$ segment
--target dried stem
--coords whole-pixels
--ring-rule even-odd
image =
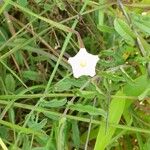
[[[8,26],[9,29],[11,34],[12,34],[12,36],[16,34],[14,33],[16,33],[12,23],[9,17],[9,16],[8,12],[4,11],[4,15],[6,19]],[[12,53],[11,55],[12,59],[19,73],[21,73],[20,68],[18,64],[15,59],[14,55]]]
[[[55,56],[59,57],[59,53],[58,53],[45,41],[42,37],[37,34],[32,30],[28,27],[26,27],[26,30],[34,36],[36,36],[39,40],[39,41],[45,45]],[[12,16],[10,16],[11,19],[15,21],[22,27],[26,26],[21,22]],[[65,62],[66,62],[68,61],[64,58],[61,59]]]

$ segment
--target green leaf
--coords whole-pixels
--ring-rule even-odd
[[[57,141],[57,150],[65,150],[66,141],[66,137],[67,125],[67,121],[65,117],[64,117],[60,119],[58,128]]]
[[[84,85],[87,81],[87,78],[83,77],[80,77],[78,80],[74,78],[72,80],[71,78],[72,86],[76,87],[80,87],[79,88]]]
[[[148,34],[150,34],[150,16],[148,15],[143,16],[141,15],[133,14],[132,16],[132,20],[133,24],[137,27],[142,31]]]
[[[6,41],[8,38],[9,37],[7,31],[4,29],[6,28],[0,27],[0,45],[2,45],[4,41]]]
[[[9,129],[8,128],[4,126],[0,126],[0,137],[6,139],[8,138],[9,134]]]
[[[15,58],[18,64],[22,66],[24,65],[24,59],[21,51],[16,51],[18,52],[14,53]]]
[[[68,78],[65,78],[63,79],[54,85],[54,90],[58,92],[66,91],[70,89],[72,85],[72,81]]]
[[[56,150],[56,143],[55,143],[56,142],[54,136],[55,133],[54,132],[57,131],[55,130],[57,127],[56,127],[56,123],[53,124],[51,128],[51,132],[50,132],[50,135],[48,135],[48,139],[47,140],[45,140],[45,144],[44,145],[45,145],[45,150]],[[44,141],[44,138],[43,138]],[[56,127],[56,128],[55,127]],[[54,131],[55,130],[55,131]],[[39,143],[40,143],[40,142]]]
[[[146,41],[143,37],[139,35],[139,38],[146,52],[147,57],[149,57],[150,55],[150,50],[149,52],[150,48],[150,43],[149,45],[148,41]],[[144,56],[143,58],[145,59]]]
[[[135,43],[134,39],[135,37],[134,33],[132,31],[128,25],[127,24],[127,23],[120,19],[117,19],[117,17],[114,21],[114,27],[115,29],[118,33],[127,43],[132,45],[132,47]]]
[[[47,12],[48,11],[52,12],[53,10],[54,4],[50,4],[46,3],[44,4],[44,8]]]
[[[105,149],[111,140],[111,139],[115,132],[116,128],[109,126],[109,123],[107,129],[106,127],[106,123],[102,123],[100,126],[98,134],[96,141],[95,147],[94,150],[105,150]],[[110,104],[109,109],[109,116],[108,120],[110,124],[118,124],[121,118],[122,114],[124,110],[125,103],[125,99],[113,98]],[[119,96],[123,97],[124,95],[122,91],[118,91],[115,96]]]
[[[72,125],[72,137],[74,145],[76,149],[79,149],[80,143],[80,134],[78,126],[77,121],[73,120],[71,121]]]
[[[34,71],[29,70],[27,71],[23,71],[22,73],[23,77],[29,80],[36,81],[40,81],[41,79],[40,78],[40,74],[39,73]]]
[[[111,72],[102,72],[102,74],[104,77],[113,81],[119,81],[117,82],[121,81],[121,82],[126,80],[121,76],[115,74]]]
[[[146,24],[148,23],[144,22],[134,21],[134,25],[136,26],[144,32],[148,34],[150,34],[150,26]]]
[[[14,92],[15,90],[15,88],[16,84],[14,79],[12,75],[11,74],[7,74],[5,80],[6,89],[10,92]]]
[[[97,25],[97,28],[102,32],[110,33],[114,32],[114,29],[108,26],[104,25]]]
[[[135,79],[132,83],[130,82],[125,85],[123,89],[123,91],[125,95],[131,97],[129,96],[134,96],[139,98],[139,100],[142,100],[146,95],[147,97],[148,91],[148,90],[150,87],[150,79],[148,79],[147,75],[143,75]],[[132,119],[131,114],[127,113],[129,112],[129,108],[134,101],[135,100],[129,100],[126,98],[127,99],[125,107],[124,116],[125,119],[127,123]]]
[[[23,135],[23,144],[22,149],[25,150],[29,150],[30,148],[30,141],[29,136],[25,135],[24,137]]]
[[[77,90],[76,93],[76,95],[84,98],[94,98],[97,94],[97,92],[95,91],[89,91]]]
[[[144,145],[143,150],[149,150],[150,148],[150,139],[149,137]]]
[[[87,113],[91,115],[100,115],[104,117],[105,119],[106,115],[106,112],[102,109],[98,108],[88,105],[76,104],[72,104],[74,105],[70,105],[69,107],[71,110],[75,110],[80,112]]]
[[[28,1],[26,0],[17,0],[18,4],[22,6],[22,7],[26,7],[28,5]]]
[[[15,113],[14,108],[10,108],[8,112],[9,120],[13,123],[15,124]]]
[[[40,131],[46,124],[47,123],[47,119],[44,119],[40,122],[39,123],[32,120],[28,122],[28,126],[36,131]]]
[[[41,105],[42,107],[55,108],[60,107],[66,104],[67,103],[67,99],[63,99],[59,100],[58,99],[54,99],[50,101],[42,101]]]
[[[134,81],[131,85],[131,83],[126,84],[124,88],[124,93],[128,96],[138,96],[142,94],[146,89],[150,88],[150,79],[146,76],[148,75],[143,75],[141,76],[134,80]]]
[[[57,121],[61,118],[58,116],[53,115],[49,113],[43,113],[46,117],[52,120]]]

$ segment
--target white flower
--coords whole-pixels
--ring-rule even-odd
[[[68,61],[71,66],[72,66],[73,74],[75,78],[78,78],[83,75],[88,75],[92,77],[96,74],[95,69],[97,63],[99,59],[98,55],[93,55],[87,52],[85,48],[81,48],[77,54],[73,57],[70,57]]]

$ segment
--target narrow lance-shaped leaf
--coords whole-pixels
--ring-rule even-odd
[[[91,115],[103,115],[101,116],[106,117],[106,112],[102,109],[94,107],[90,105],[75,104],[74,105],[70,105],[69,108],[72,110],[76,110],[80,112],[87,113]]]
[[[112,137],[115,132],[116,128],[112,127],[108,125],[107,130],[106,129],[106,123],[102,123],[100,126],[98,134],[96,141],[95,147],[94,150],[104,150],[106,148],[110,141]],[[109,123],[114,124],[118,124],[120,120],[124,109],[125,103],[125,99],[123,99],[113,98],[110,104],[109,109],[109,114],[110,114],[108,119]],[[119,96],[123,97],[124,95],[122,91],[118,91],[115,96]]]
[[[127,23],[120,19],[115,19],[114,22],[114,27],[115,29],[118,33],[127,43],[132,45],[133,46],[135,42],[134,40],[135,36],[133,32],[130,28]]]
[[[80,134],[78,126],[77,121],[72,120],[71,122],[72,124],[72,137],[74,145],[77,149],[79,149],[80,143]]]
[[[65,150],[65,148],[66,140],[65,142],[66,133],[67,121],[65,117],[62,117],[59,122],[58,132],[57,139],[57,150]]]
[[[67,100],[66,99],[62,99],[58,100],[59,99],[54,99],[50,101],[44,101],[46,100],[42,101],[41,106],[44,107],[52,108],[55,107],[55,108],[60,107],[66,104],[67,102]]]

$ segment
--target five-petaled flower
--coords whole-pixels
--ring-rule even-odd
[[[99,59],[98,55],[93,55],[87,52],[85,48],[80,48],[79,52],[73,57],[70,57],[68,61],[69,63],[72,67],[73,72],[73,76],[76,78],[78,78],[83,75],[88,75],[92,77],[96,74],[95,69],[97,63]]]

